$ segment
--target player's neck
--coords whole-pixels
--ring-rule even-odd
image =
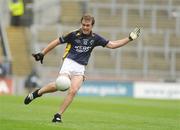
[[[82,29],[80,29],[80,32],[82,36],[91,36],[92,35],[92,31],[91,31],[87,34],[83,33]]]

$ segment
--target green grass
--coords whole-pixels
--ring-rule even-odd
[[[63,130],[180,130],[180,101],[176,100],[150,100],[136,99],[116,97],[76,97],[74,101],[64,114],[63,117],[63,123],[59,124],[55,124],[51,123],[52,115],[57,111],[59,106],[62,101],[62,97],[55,97],[45,96],[32,102],[31,104],[27,106],[23,104],[23,97],[19,96],[0,96],[0,130]]]

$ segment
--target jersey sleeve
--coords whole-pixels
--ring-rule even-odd
[[[72,36],[72,32],[70,33],[68,33],[59,37],[59,39],[60,43],[64,44],[65,43],[69,43],[71,40]]]
[[[97,39],[96,46],[100,46],[105,47],[108,43],[110,41],[106,39],[99,35],[97,35],[97,37],[96,41]]]

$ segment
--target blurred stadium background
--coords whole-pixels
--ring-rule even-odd
[[[96,22],[94,27],[94,31],[111,40],[121,39],[129,34],[129,33],[134,27],[139,26],[143,29],[140,38],[125,46],[119,49],[114,50],[106,49],[100,47],[95,49],[93,53],[86,71],[87,78],[87,82],[86,86],[90,87],[83,92],[92,92],[91,85],[98,86],[116,86],[120,85],[131,86],[136,86],[143,82],[142,86],[145,86],[144,83],[150,83],[149,88],[160,87],[157,92],[165,90],[171,94],[176,98],[180,99],[180,25],[180,0],[24,0],[25,11],[21,19],[21,26],[12,26],[10,23],[10,15],[7,0],[0,0],[0,23],[1,35],[0,40],[1,44],[0,53],[0,60],[6,71],[6,73],[0,80],[4,79],[8,85],[12,86],[11,93],[18,95],[24,94],[24,83],[27,76],[32,70],[36,70],[40,76],[42,85],[54,80],[57,77],[62,61],[61,57],[64,52],[64,46],[58,47],[45,57],[43,65],[35,62],[31,55],[32,53],[40,51],[43,48],[52,40],[73,29],[79,28],[80,20],[83,13],[90,13],[95,16]],[[127,96],[132,93],[128,92]],[[111,89],[106,90],[111,92]]]

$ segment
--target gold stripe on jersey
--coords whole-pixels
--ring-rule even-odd
[[[79,31],[76,35],[76,36],[80,36],[81,34]]]
[[[66,58],[66,57],[70,50],[72,46],[71,43],[67,43],[64,54],[63,55],[63,59]]]

